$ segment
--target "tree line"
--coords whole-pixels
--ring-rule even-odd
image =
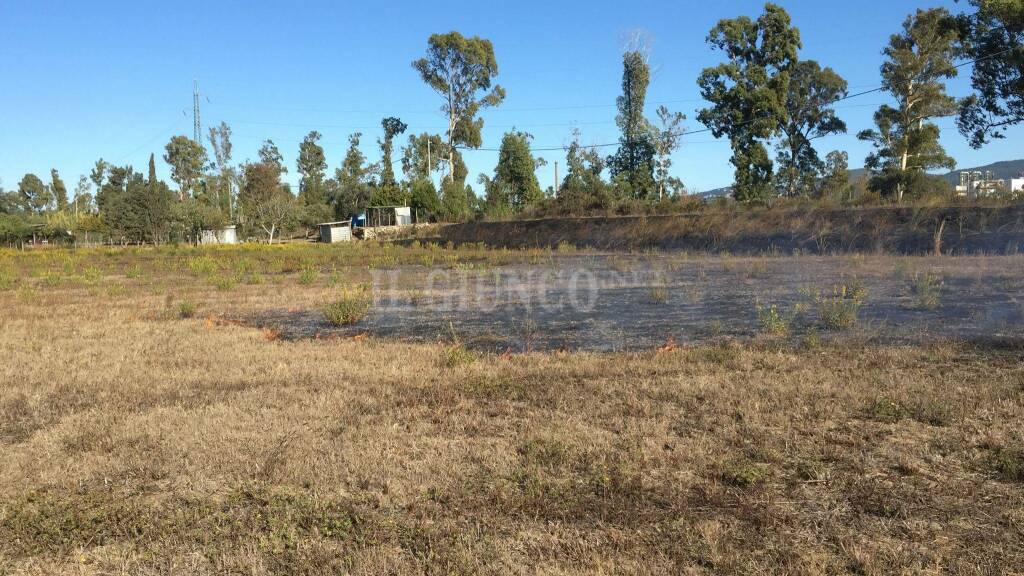
[[[438,96],[449,126],[443,134],[405,134],[409,126],[397,117],[381,119],[380,160],[370,164],[361,149],[362,133],[350,134],[348,150],[331,176],[318,131],[311,131],[300,143],[295,167],[300,177],[297,191],[281,181],[288,170],[274,141],[264,141],[255,160],[234,163],[230,126],[224,123],[209,129],[205,143],[174,135],[162,151],[175,188],[156,178],[155,155],[150,156],[147,174],[98,160],[89,176],[80,176],[72,196],[55,168],[47,180],[27,173],[14,191],[0,191],[0,241],[12,242],[31,235],[97,234],[112,242],[149,243],[197,240],[201,230],[235,223],[245,237],[275,238],[325,221],[351,218],[372,206],[409,205],[421,220],[459,221],[481,215],[501,217],[523,214],[572,214],[645,211],[653,206],[689,206],[685,184],[671,172],[672,158],[686,132],[684,114],[659,106],[652,121],[644,112],[651,71],[647,51],[639,43],[623,53],[622,94],[616,98],[616,124],[621,134],[612,154],[604,156],[576,130],[565,149],[565,175],[555,186],[542,189],[534,172],[547,161],[535,155],[530,133],[513,129],[502,137],[494,173],[476,178],[481,194],[472,188],[461,151],[482,148],[483,110],[501,105],[507,92],[497,82],[498,66],[491,41],[454,32],[430,36],[425,56],[411,63],[414,70]],[[874,114],[874,126],[856,135],[873,146],[864,164],[871,174],[865,187],[879,197],[896,201],[944,190],[947,185],[927,171],[956,166],[939,142],[938,118],[956,117],[959,130],[976,149],[1005,134],[1006,129],[1024,119],[1024,4],[997,0],[969,0],[974,12],[955,16],[943,8],[921,9],[908,16],[884,48],[880,90],[892,98]],[[848,131],[833,105],[852,96],[845,81],[836,71],[815,61],[800,59],[801,35],[782,6],[768,3],[756,18],[745,16],[718,21],[706,38],[710,47],[724,56],[720,64],[703,70],[696,81],[707,106],[696,114],[705,131],[730,142],[734,170],[733,199],[761,204],[777,197],[848,198],[852,192],[846,151],[833,150],[821,158],[814,141]],[[958,59],[971,64],[973,95],[958,101],[946,92],[946,83],[965,66]],[[407,138],[396,159],[396,139]]]

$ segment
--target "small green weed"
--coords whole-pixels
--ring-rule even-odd
[[[298,283],[302,285],[311,285],[316,282],[319,276],[319,272],[316,268],[308,267],[302,270],[299,275],[298,279]]]
[[[929,310],[937,308],[940,302],[940,297],[943,284],[942,278],[935,274],[926,272],[922,273],[915,273],[910,282],[909,291],[916,307]]]
[[[369,312],[371,304],[370,299],[365,293],[358,291],[352,291],[345,294],[339,299],[325,305],[322,311],[329,324],[337,327],[354,325],[362,320]]]
[[[176,306],[176,312],[179,319],[187,319],[194,318],[197,312],[198,308],[196,304],[189,300],[183,300]]]
[[[756,306],[759,326],[762,333],[778,336],[783,336],[789,333],[792,318],[784,316],[778,309],[776,305],[772,305],[765,307],[759,304]]]

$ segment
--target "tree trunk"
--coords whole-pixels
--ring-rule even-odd
[[[449,121],[448,141],[449,149],[448,159],[449,171],[449,176],[454,183],[454,152],[455,150],[453,137],[455,126],[455,120],[454,116],[450,116]]]
[[[906,171],[909,155],[907,148],[906,138],[903,152],[901,156],[901,181],[897,183],[897,187],[896,191],[897,197],[897,202],[901,204],[904,191],[902,178]]]

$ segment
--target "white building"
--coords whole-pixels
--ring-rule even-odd
[[[218,229],[205,229],[201,231],[200,243],[205,245],[210,244],[237,244],[236,226],[231,225]]]
[[[972,200],[981,197],[989,196],[998,193],[1006,187],[1008,181],[1001,179],[996,179],[991,171],[982,172],[980,171],[962,171],[960,174],[960,183],[956,188],[957,195]]]
[[[1011,192],[1024,192],[1024,176],[1018,178],[1014,178],[1010,180],[1010,188]]]

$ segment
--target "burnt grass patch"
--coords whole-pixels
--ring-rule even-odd
[[[491,269],[438,272],[420,267],[398,267],[383,288],[376,291],[366,316],[343,327],[330,324],[319,310],[261,310],[241,318],[249,324],[274,330],[284,339],[349,337],[361,334],[409,342],[459,342],[469,349],[488,352],[575,351],[643,351],[667,345],[707,344],[731,338],[746,341],[769,338],[794,343],[844,341],[867,343],[920,343],[946,341],[1010,345],[1024,340],[1024,270],[1016,257],[991,258],[981,265],[968,258],[895,258],[883,256],[716,258],[657,254],[619,255],[563,257],[551,268],[515,265]],[[944,279],[942,301],[928,307],[918,306],[906,287],[908,275],[941,273]],[[786,330],[765,331],[763,310],[774,310],[786,323]]]

